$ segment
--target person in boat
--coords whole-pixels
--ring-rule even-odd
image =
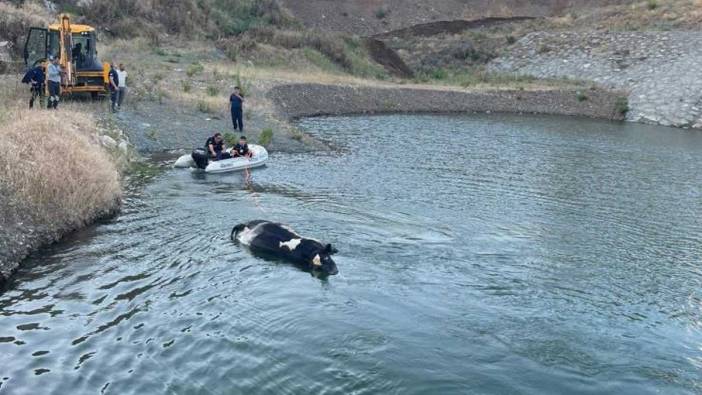
[[[213,136],[208,138],[206,142],[206,150],[211,160],[217,160],[228,159],[232,157],[230,153],[226,151],[226,149],[223,137],[221,133],[217,132]]]
[[[243,157],[252,158],[253,153],[248,146],[246,137],[242,135],[239,140],[239,141],[233,148],[231,152],[231,157]]]

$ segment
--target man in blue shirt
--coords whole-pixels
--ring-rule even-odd
[[[234,130],[240,130],[242,133],[244,129],[243,122],[243,103],[244,99],[238,86],[234,88],[234,91],[230,97],[231,113]]]

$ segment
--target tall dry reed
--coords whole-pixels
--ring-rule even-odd
[[[56,111],[37,110],[31,111],[20,108],[5,109],[10,115],[0,125],[0,184],[9,193],[14,205],[20,209],[35,223],[44,225],[53,232],[78,228],[100,216],[107,214],[118,206],[121,195],[119,174],[108,153],[96,142],[96,121],[90,113],[67,109]]]

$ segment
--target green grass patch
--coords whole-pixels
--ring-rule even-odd
[[[164,49],[160,47],[154,47],[152,50],[154,54],[158,55],[159,56],[164,56],[162,57],[168,56],[168,52]]]
[[[327,57],[317,50],[313,48],[309,47],[304,47],[302,51],[305,58],[308,61],[313,65],[325,71],[337,72],[340,71],[339,67],[334,63]]]
[[[508,73],[494,73],[486,71],[482,65],[473,67],[461,69],[435,69],[428,72],[418,73],[415,78],[415,82],[424,83],[431,83],[454,86],[459,86],[467,88],[482,85],[513,88],[515,89],[524,90],[524,85],[536,83],[552,86],[582,86],[584,82],[572,80],[558,79],[542,80],[531,76]]]
[[[231,132],[226,132],[224,133],[223,134],[223,138],[225,143],[227,147],[232,147],[237,144],[239,140],[239,136],[238,136]]]
[[[381,6],[383,7],[380,7],[376,10],[375,15],[377,19],[383,19],[387,17],[389,13],[389,9],[387,7]]]
[[[628,98],[624,96],[623,96],[616,98],[615,105],[615,112],[620,115],[625,116],[628,112],[629,111]]]
[[[203,72],[204,70],[204,66],[198,62],[197,62],[188,66],[186,73],[188,77],[192,77]]]
[[[208,95],[209,96],[214,97],[218,95],[219,95],[219,89],[218,87],[213,85],[209,85],[208,87],[207,85],[206,91]]]
[[[272,128],[267,128],[262,130],[258,140],[258,143],[263,146],[268,146],[272,141],[273,136],[273,132]]]

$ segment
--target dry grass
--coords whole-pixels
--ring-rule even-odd
[[[117,207],[121,196],[120,176],[110,156],[97,142],[97,127],[96,120],[89,110],[81,109],[79,105],[65,106],[58,111],[34,110],[30,113],[25,107],[24,90],[10,87],[15,83],[3,78],[0,82],[0,151],[0,183],[10,194],[13,203],[36,223],[46,227],[48,232],[57,232],[79,228],[98,217],[105,215]]]

